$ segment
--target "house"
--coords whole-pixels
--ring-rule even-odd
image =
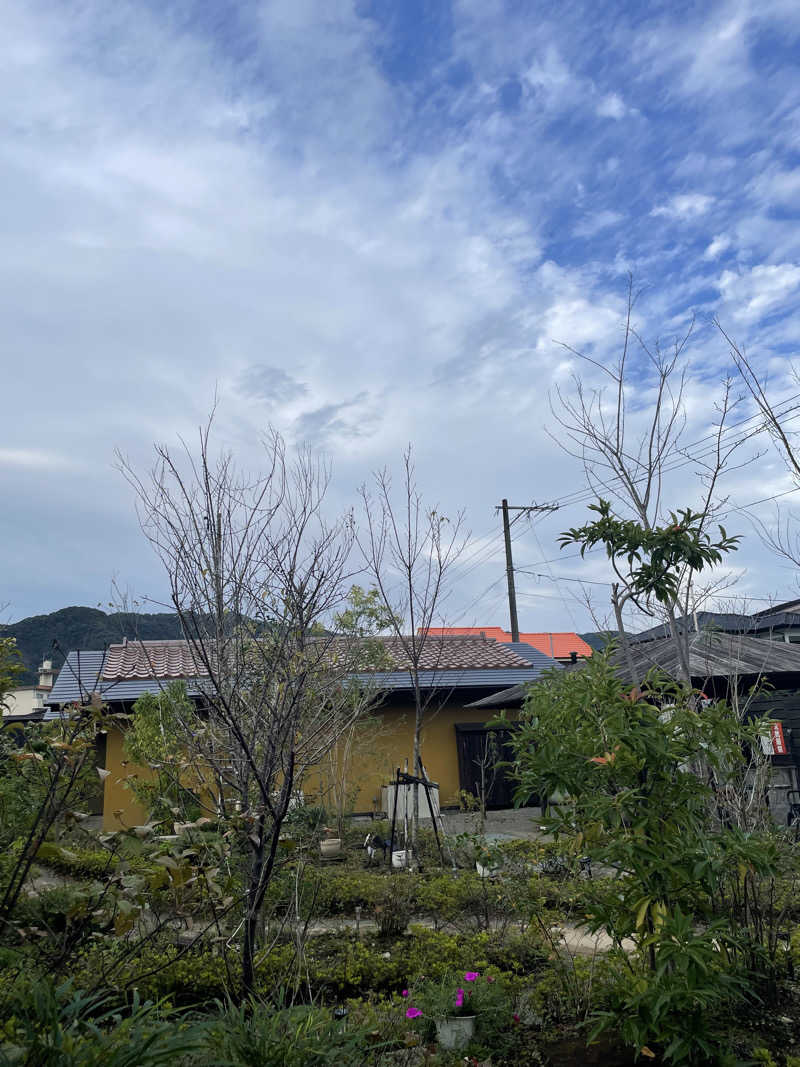
[[[551,658],[563,664],[573,662],[577,659],[592,656],[593,648],[574,632],[520,632],[520,642],[529,644]],[[512,634],[499,627],[431,627],[429,632],[434,635],[484,636],[505,643],[512,643]]]
[[[510,785],[494,764],[500,756],[503,742],[487,725],[494,716],[470,706],[480,698],[515,685],[535,681],[547,669],[559,669],[557,662],[525,642],[509,643],[478,635],[443,635],[427,641],[419,679],[426,695],[432,698],[423,729],[422,759],[429,778],[438,783],[441,806],[456,805],[462,789],[473,793],[483,784],[490,807],[511,805]],[[199,698],[204,680],[187,641],[130,641],[100,650],[70,652],[46,701],[53,711],[86,701],[97,692],[112,712],[128,714],[139,695],[158,692],[172,680],[184,680],[189,695]],[[381,703],[375,714],[377,728],[368,745],[355,746],[350,778],[353,784],[352,809],[359,814],[382,809],[381,789],[412,756],[414,717],[413,689],[408,663],[398,638],[381,638],[391,669],[364,673],[363,678],[381,692]],[[128,774],[149,772],[126,764],[123,734],[117,726],[109,725],[101,758],[110,774],[104,778],[103,825],[108,830],[144,822],[145,814],[126,785]],[[485,775],[487,757],[493,762],[488,784]],[[307,798],[315,787],[304,785]]]
[[[706,632],[719,632],[748,635],[761,639],[789,643],[800,643],[800,600],[792,600],[749,614],[698,611],[675,621],[678,633]],[[671,628],[669,623],[657,625],[637,634],[630,635],[629,640],[633,643],[647,642],[670,636]]]
[[[688,633],[689,667],[693,686],[709,697],[735,699],[746,714],[774,718],[777,724],[765,746],[773,765],[770,805],[777,820],[783,822],[788,811],[788,793],[800,787],[800,648],[784,639],[785,633],[780,631],[771,639],[758,629],[746,634],[723,629],[701,630]],[[680,675],[679,656],[675,641],[670,637],[658,636],[647,639],[640,633],[630,649],[637,682],[655,668],[674,678]],[[473,706],[474,710],[518,709],[526,698],[527,686],[522,684],[480,699]],[[619,676],[632,683],[626,658],[618,646],[612,655]]]
[[[54,671],[51,659],[44,659],[38,670],[38,682],[33,685],[17,687],[7,692],[3,716],[3,721],[16,721],[32,720],[43,717],[45,710],[45,701],[53,687]]]

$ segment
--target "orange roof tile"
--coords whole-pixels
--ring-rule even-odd
[[[556,659],[569,660],[571,652],[575,651],[580,658],[592,656],[592,648],[574,632],[520,632],[520,640],[531,645],[546,655]],[[440,635],[451,635],[474,636],[481,635],[505,643],[511,642],[511,633],[500,627],[432,627],[430,633]]]

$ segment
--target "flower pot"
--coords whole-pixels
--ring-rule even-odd
[[[464,1048],[473,1037],[476,1017],[472,1016],[454,1016],[436,1020],[435,1024],[438,1042],[443,1048],[452,1050]]]
[[[342,840],[339,838],[325,838],[320,843],[320,847],[322,856],[327,858],[335,856],[341,853],[342,849]]]
[[[392,867],[398,869],[409,867],[412,861],[412,852],[409,850],[392,851]]]

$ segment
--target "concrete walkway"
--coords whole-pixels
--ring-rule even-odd
[[[508,809],[487,812],[484,835],[491,840],[536,840],[543,836],[540,824],[542,810],[538,807]],[[474,813],[458,811],[442,811],[442,820],[446,834],[458,834],[466,832],[478,832],[478,816]],[[430,827],[432,821],[421,819],[419,824]]]

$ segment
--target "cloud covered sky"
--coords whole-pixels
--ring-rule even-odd
[[[2,377],[0,598],[7,619],[107,599],[112,579],[132,594],[163,598],[164,582],[137,525],[130,490],[113,466],[116,447],[143,468],[153,443],[191,434],[220,394],[219,437],[247,463],[256,463],[258,436],[268,424],[330,453],[334,469],[332,506],[347,506],[371,469],[397,463],[405,443],[414,442],[423,494],[450,512],[463,508],[478,540],[449,603],[451,622],[506,625],[501,531],[493,505],[563,499],[583,487],[582,469],[548,435],[548,389],[590,372],[559,341],[606,360],[618,347],[628,271],[645,287],[636,320],[647,339],[674,337],[696,314],[686,440],[700,440],[712,427],[714,384],[729,371],[725,347],[709,323],[716,314],[784,397],[798,391],[789,374],[800,331],[800,78],[800,6],[793,0],[683,4],[533,4],[510,0],[281,0],[263,3],[0,0],[0,117]],[[557,559],[556,533],[585,519],[585,500],[575,501],[532,528],[519,523],[515,552],[520,574],[520,622],[524,629],[593,628],[571,578],[608,579],[602,559]],[[726,525],[748,536],[736,561],[740,596],[788,598],[796,593],[794,572],[764,552],[745,517],[736,511]],[[732,508],[792,488],[778,457],[769,452],[724,483]],[[689,505],[697,494],[691,463],[672,478],[670,503]]]

